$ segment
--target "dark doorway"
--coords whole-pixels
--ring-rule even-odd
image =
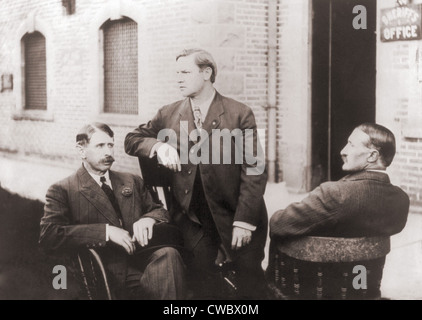
[[[341,171],[342,161],[339,154],[353,128],[361,123],[375,121],[376,62],[376,0],[313,0],[312,39],[312,178],[311,185],[312,189],[324,181],[331,180],[337,180],[345,174]],[[367,11],[367,29],[353,29],[353,19],[358,15],[353,12],[353,8],[358,5],[363,5]]]

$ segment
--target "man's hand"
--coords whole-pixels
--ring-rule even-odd
[[[133,226],[133,230],[134,234],[132,240],[137,242],[143,247],[147,245],[148,245],[148,240],[152,239],[153,231],[153,227],[156,222],[156,220],[152,218],[148,217],[147,217],[139,219],[137,222],[135,222]]]
[[[130,255],[134,255],[133,254],[135,250],[135,244],[132,240],[128,231],[124,230],[124,229],[113,226],[109,226],[108,228],[109,236],[110,241],[111,241],[120,246],[124,248],[126,252]]]
[[[232,250],[237,250],[247,245],[251,242],[252,238],[252,231],[238,227],[233,227],[232,237],[232,241],[231,246]]]
[[[181,171],[181,165],[179,156],[176,149],[170,145],[166,143],[163,143],[157,150],[157,156],[158,162],[162,165],[175,172],[180,171]]]

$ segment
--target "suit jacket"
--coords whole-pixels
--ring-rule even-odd
[[[127,255],[124,249],[106,241],[106,224],[117,227],[121,227],[116,213],[110,201],[102,189],[82,166],[76,173],[51,186],[47,192],[43,218],[41,220],[41,228],[39,241],[41,246],[51,252],[62,252],[66,250],[77,249],[82,247],[97,248],[100,252],[106,267],[110,271],[112,279],[116,281],[115,285],[122,286],[126,278]],[[146,190],[141,178],[131,174],[115,172],[110,170],[109,175],[114,193],[119,205],[123,219],[123,228],[133,234],[133,223],[143,217],[151,217],[160,221],[168,221],[169,217],[168,212],[160,205],[153,202],[151,196]]]
[[[409,207],[409,198],[405,192],[398,187],[392,185],[387,174],[368,171],[361,171],[347,176],[335,182],[327,182],[322,184],[310,193],[302,202],[289,205],[286,209],[275,212],[270,221],[270,231],[271,237],[279,237],[283,238],[302,235],[319,236],[346,237],[381,236],[389,236],[400,232],[406,224]]]
[[[214,134],[213,129],[227,129],[231,132],[236,129],[240,135],[244,135],[245,129],[251,129],[254,135],[254,148],[257,148],[256,122],[252,110],[244,104],[223,96],[217,92],[202,126],[208,139],[203,139],[195,146],[195,142],[184,139],[196,128],[189,98],[162,107],[149,123],[141,125],[126,136],[125,149],[128,154],[140,157],[149,157],[153,146],[157,143],[157,137],[161,129],[171,129],[177,138],[169,141],[178,151],[182,159],[187,150],[193,151],[192,147],[200,148],[205,143],[209,145],[209,164],[202,163],[194,164],[189,159],[188,163],[182,164],[182,172],[172,173],[173,212],[175,221],[179,224],[185,235],[185,243],[187,247],[194,247],[201,237],[201,231],[196,228],[186,228],[185,218],[199,223],[198,219],[189,210],[196,173],[199,169],[205,195],[213,218],[225,249],[234,257],[236,254],[230,250],[233,224],[234,221],[241,221],[257,226],[257,230],[253,233],[252,242],[247,248],[262,251],[262,258],[266,239],[268,218],[263,198],[267,179],[267,175],[265,170],[259,175],[249,175],[246,170],[256,168],[256,165],[248,165],[244,158],[242,164],[235,164],[236,147],[233,137],[230,142],[231,164],[222,164],[223,146],[222,139],[216,142],[212,139]],[[261,153],[256,159],[265,169],[265,161]],[[212,154],[220,158],[220,164],[213,163]]]

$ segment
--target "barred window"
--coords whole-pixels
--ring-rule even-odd
[[[133,114],[138,114],[138,36],[137,23],[129,18],[124,18],[119,20],[107,21],[102,27],[103,34],[104,96],[104,113]]]
[[[46,45],[45,38],[40,32],[35,32],[30,34],[26,34],[22,39],[24,52],[23,56],[24,60],[24,93],[25,91],[24,100],[24,108],[28,110],[47,110],[46,70]]]

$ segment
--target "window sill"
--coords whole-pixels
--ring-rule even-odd
[[[130,115],[111,113],[102,113],[97,116],[97,120],[101,122],[105,123],[109,125],[120,126],[136,127],[138,126],[142,123],[146,122],[150,119],[144,119],[139,115]]]
[[[408,129],[403,129],[402,133],[405,138],[412,139],[422,139],[422,128],[406,128]]]
[[[48,111],[44,110],[22,110],[20,111],[16,111],[16,112],[12,114],[12,119],[18,121],[26,120],[35,121],[43,121],[50,122],[54,121],[54,117],[52,113]]]

